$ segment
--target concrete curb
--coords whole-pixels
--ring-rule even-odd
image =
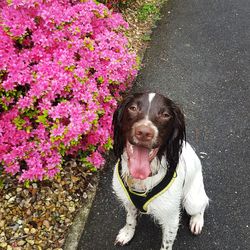
[[[77,250],[78,244],[81,236],[84,230],[85,225],[95,196],[99,181],[99,174],[96,174],[98,175],[94,177],[94,182],[93,180],[94,185],[88,190],[87,191],[87,195],[86,204],[80,208],[74,219],[74,220],[67,234],[63,248],[65,250]]]

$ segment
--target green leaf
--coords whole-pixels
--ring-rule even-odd
[[[24,120],[19,116],[17,117],[13,120],[13,121],[19,131],[20,130],[22,129],[24,124],[26,123],[25,120]]]
[[[109,137],[106,144],[104,144],[104,148],[109,151],[110,150],[113,148],[113,141],[111,137]]]
[[[153,14],[157,14],[159,11],[156,6],[152,3],[146,3],[139,9],[138,14],[138,16],[139,20],[144,21],[151,15]]]
[[[38,116],[36,122],[43,123],[41,124],[48,125],[47,119],[48,115],[48,111],[46,110],[44,110],[43,113],[43,115]]]
[[[96,146],[92,145],[89,145],[88,148],[89,153],[90,152],[94,152],[96,150]]]
[[[3,189],[4,185],[4,179],[2,177],[0,180],[0,190]]]
[[[93,164],[88,161],[85,157],[81,158],[80,160],[86,168],[92,172],[97,172],[97,170],[93,165]]]
[[[25,188],[29,188],[30,186],[30,181],[29,180],[25,180],[24,183]]]
[[[143,41],[150,41],[151,39],[150,35],[144,35],[142,38]]]

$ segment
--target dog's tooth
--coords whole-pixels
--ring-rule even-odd
[[[130,148],[132,154],[133,152],[133,145],[130,145]]]

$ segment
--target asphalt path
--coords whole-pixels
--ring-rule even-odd
[[[167,95],[181,105],[185,112],[187,125],[187,139],[195,148],[202,161],[205,185],[207,193],[211,200],[210,206],[205,215],[205,226],[202,234],[197,237],[191,235],[188,228],[188,217],[183,213],[176,241],[173,249],[185,250],[190,249],[204,250],[239,249],[245,250],[250,249],[250,166],[249,162],[250,148],[249,144],[250,130],[250,93],[249,89],[250,79],[250,0],[170,0],[162,9],[163,16],[153,33],[150,47],[146,52],[143,63],[144,67],[140,72],[133,91],[140,91],[151,90]],[[111,250],[115,249],[134,250],[140,249],[149,250],[160,250],[161,240],[161,230],[149,217],[144,215],[139,218],[138,226],[134,238],[128,246],[120,247],[115,247],[113,243],[119,230],[125,224],[125,211],[117,201],[111,189],[111,178],[114,162],[111,157],[107,170],[102,175],[96,197],[88,219],[86,227],[79,243],[78,250]]]

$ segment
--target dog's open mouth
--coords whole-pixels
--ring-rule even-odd
[[[148,177],[151,174],[150,163],[155,157],[156,156],[159,149],[159,148],[150,149],[141,146],[133,145],[127,141],[126,148],[127,153],[128,157],[128,165],[130,173],[133,178],[140,179],[144,179]]]

